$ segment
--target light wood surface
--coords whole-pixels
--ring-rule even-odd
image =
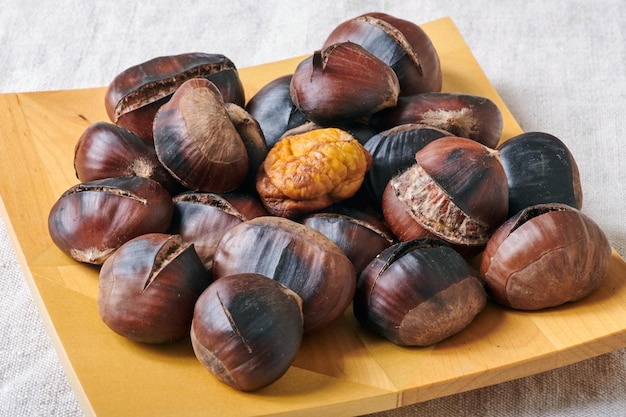
[[[33,295],[38,304],[68,376],[86,415],[110,416],[229,415],[356,415],[384,410],[506,381],[573,363],[626,346],[626,264],[614,251],[607,278],[600,288],[582,302],[540,312],[516,312],[489,305],[465,331],[430,348],[401,348],[361,330],[349,310],[335,324],[306,338],[294,364],[283,378],[268,388],[255,393],[240,393],[216,381],[196,360],[188,340],[165,346],[142,346],[116,335],[101,322],[97,310],[97,268],[71,261],[52,244],[47,231],[47,216],[50,208],[62,192],[77,182],[72,165],[74,144],[87,125],[107,119],[103,102],[104,88],[0,95],[0,138],[4,150],[0,154],[0,191],[3,199],[2,214],[9,229]],[[445,91],[460,91],[489,97],[499,105],[504,115],[503,141],[521,132],[520,128],[479,67],[451,20],[444,19],[422,25],[431,37],[442,59]],[[249,98],[270,79],[292,72],[302,57],[239,70]]]

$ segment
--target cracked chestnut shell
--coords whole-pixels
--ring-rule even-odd
[[[243,107],[245,100],[245,94],[236,67],[232,61],[223,55],[202,53],[197,52],[157,57],[130,67],[121,72],[111,81],[105,93],[105,108],[111,121],[134,132],[148,142],[152,143],[152,130],[154,117],[160,106],[169,100],[176,89],[186,81],[192,78],[206,78],[215,84],[226,102],[232,102]]]
[[[428,346],[439,342],[461,331],[468,326],[486,305],[486,293],[478,274],[459,254],[439,239],[418,239],[412,241],[397,243],[382,251],[364,270],[359,277],[358,284],[353,303],[354,314],[358,321],[366,327],[399,345],[406,346]]]
[[[497,147],[500,154],[500,158],[508,179],[509,189],[509,218],[521,210],[532,205],[550,203],[559,203],[566,204],[578,209],[582,209],[583,195],[577,163],[566,145],[558,138],[550,134],[542,132],[526,132],[507,140]]]
[[[502,305],[521,310],[538,310],[580,300],[591,293],[602,283],[607,272],[612,253],[611,245],[604,233],[594,221],[579,210],[568,205],[555,203],[556,204],[540,204],[525,208],[509,219],[494,233],[486,246],[481,259],[480,272],[493,299]]]
[[[427,92],[439,92],[442,87],[442,74],[438,55],[428,35],[415,23],[383,13],[368,13],[348,20],[338,25],[330,34],[323,45],[323,49],[337,43],[349,41],[359,44],[392,68],[396,74],[399,81],[400,95],[410,95]]]
[[[327,237],[318,231],[289,219],[271,216],[263,216],[246,221],[227,230],[221,238],[214,256],[213,273],[216,280],[228,275],[243,273],[257,273],[274,279],[296,292],[303,299],[304,329],[306,334],[324,327],[338,318],[346,309],[353,297],[356,283],[356,273],[352,263],[338,246]]]
[[[370,122],[371,126],[380,131],[388,129],[402,124],[411,123],[423,124],[442,129],[449,132],[453,135],[475,140],[491,148],[495,148],[499,142],[503,127],[503,118],[500,110],[494,102],[488,98],[464,93],[444,92],[432,92],[400,97],[396,106],[382,110],[371,117]]]
[[[367,120],[373,113],[396,104],[399,92],[399,86],[397,76],[389,66],[359,45],[351,42],[342,42],[317,51],[311,56],[299,63],[293,74],[290,86],[291,99],[298,109],[311,121],[321,126],[330,126],[339,123]]]
[[[301,344],[303,333],[302,300],[296,293],[278,282],[259,274],[238,274],[222,277],[210,285],[202,294],[196,304],[190,334],[194,352],[201,364],[222,382],[242,391],[253,391],[261,389],[272,384],[285,374],[293,362]]]
[[[382,208],[384,217],[390,228],[399,240],[404,241],[422,237],[438,237],[448,242],[468,256],[472,255],[485,245],[494,231],[506,220],[508,209],[508,188],[507,179],[497,151],[470,139],[455,137],[445,137],[434,140],[415,154],[416,163],[389,182],[383,195]]]
[[[154,118],[154,144],[157,156],[166,169],[182,184],[190,190],[210,192],[227,192],[235,190],[243,184],[247,177],[250,167],[250,161],[247,148],[231,119],[219,93],[211,82],[201,78],[197,78],[186,81],[179,87],[168,102],[161,107]]]
[[[48,219],[49,234],[57,247],[77,261],[100,265],[125,242],[143,234],[155,232],[166,232],[170,226],[173,210],[173,203],[170,195],[164,187],[154,180],[142,177],[115,177],[76,184],[63,193],[51,208]]]
[[[103,264],[99,274],[98,311],[104,323],[115,332],[137,342],[155,344],[174,342],[188,336],[191,326],[194,306],[198,298],[211,281],[210,277],[196,253],[192,244],[184,244],[180,236],[157,233],[150,233],[130,240],[123,245],[110,257]]]

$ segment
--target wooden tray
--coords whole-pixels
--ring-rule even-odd
[[[465,331],[431,348],[402,348],[360,330],[350,310],[334,325],[307,338],[293,366],[281,380],[258,393],[240,393],[218,382],[196,361],[188,340],[166,346],[142,346],[116,335],[101,322],[97,310],[98,269],[69,260],[52,243],[47,232],[47,216],[50,208],[62,192],[77,182],[73,170],[73,148],[79,136],[89,124],[107,119],[103,103],[104,88],[0,95],[0,187],[4,205],[1,209],[28,282],[72,386],[86,415],[110,416],[247,415],[347,416],[381,411],[502,382],[559,367],[615,350],[626,346],[626,264],[614,251],[606,281],[593,295],[579,303],[536,313],[514,312],[489,305]],[[446,18],[422,25],[431,37],[442,59],[445,91],[460,91],[489,97],[499,105],[505,117],[503,140],[521,132],[519,127],[486,78],[451,20]],[[302,57],[240,70],[249,98],[269,80],[293,71]]]

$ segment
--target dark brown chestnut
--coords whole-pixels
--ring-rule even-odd
[[[583,195],[578,167],[573,155],[562,141],[553,135],[542,132],[525,132],[502,143],[497,148],[500,154],[500,159],[507,175],[509,187],[509,218],[526,207],[538,204],[551,203],[563,203],[578,209],[582,209]]]
[[[190,335],[194,352],[200,363],[222,382],[241,391],[255,391],[271,385],[285,374],[293,362],[300,347],[303,336],[302,300],[296,293],[278,282],[262,275],[249,273],[221,277],[207,288],[196,303]]]
[[[356,284],[356,273],[352,263],[338,246],[327,237],[318,231],[299,223],[282,217],[265,216],[252,219],[228,229],[221,238],[215,253],[213,267],[214,278],[218,280],[224,276],[241,273],[258,273],[276,280],[296,292],[303,299],[304,329],[306,334],[330,324],[340,316],[351,302]]]
[[[300,219],[301,223],[322,233],[338,245],[352,262],[358,275],[370,261],[384,249],[394,243],[393,235],[386,225],[377,217],[368,212],[347,207],[335,206],[327,210],[308,215]]]
[[[602,283],[607,272],[612,253],[610,243],[601,228],[589,217],[579,210],[568,205],[555,203],[556,204],[541,204],[525,208],[509,219],[495,232],[486,246],[481,259],[480,272],[493,299],[502,305],[521,310],[538,310],[580,300],[590,294]]]
[[[439,239],[418,239],[412,241],[397,243],[382,251],[364,270],[359,277],[353,305],[354,315],[361,324],[397,344],[404,346],[430,346],[464,330],[485,307],[487,298],[485,290],[477,272],[455,251]]]
[[[359,44],[392,68],[398,77],[400,88],[400,95],[410,95],[427,92],[437,92],[442,90],[442,74],[438,54],[428,35],[415,23],[383,13],[368,13],[343,22],[334,29],[323,44],[323,48],[337,43],[349,41]]]
[[[197,255],[192,244],[184,244],[180,236],[158,233],[150,233],[132,239],[124,244],[103,263],[99,276],[98,310],[103,322],[115,332],[136,342],[155,344],[174,342],[188,336],[190,331],[194,307],[198,298],[211,282],[210,276]]]
[[[445,137],[434,140],[416,153],[416,164],[391,180],[383,194],[382,207],[384,217],[392,231],[398,239],[404,241],[422,237],[438,237],[452,244],[469,256],[484,246],[493,232],[506,220],[508,208],[508,187],[506,175],[499,160],[498,152],[471,139],[455,137]]]
[[[148,144],[132,132],[120,126],[106,122],[96,122],[88,127],[81,135],[75,147],[74,158],[74,167],[77,178],[82,182],[86,182],[106,178],[122,176],[140,176],[152,179],[160,183],[173,194],[183,191],[183,187],[174,179],[158,160],[154,147]]]
[[[183,83],[192,78],[204,77],[215,83],[225,102],[233,102],[243,107],[245,100],[244,90],[236,68],[232,61],[223,55],[219,54],[195,53],[185,53],[183,54],[157,57],[130,67],[118,74],[109,85],[105,93],[105,108],[111,121],[134,132],[148,142],[152,142],[153,119],[159,107],[170,99],[175,90]]]
[[[298,109],[310,120],[321,126],[330,126],[340,123],[367,120],[373,113],[396,104],[399,92],[399,86],[397,77],[391,68],[362,47],[352,42],[342,42],[318,51],[298,64],[292,78],[290,88],[291,99]]]
[[[173,197],[174,212],[171,224],[170,233],[180,234],[185,242],[193,243],[196,251],[209,271],[212,267],[213,257],[218,243],[224,232],[233,226],[247,220],[268,214],[258,197],[250,194],[236,194],[232,193],[224,194],[197,192],[185,192]]]
[[[500,139],[503,127],[503,118],[500,110],[494,102],[488,98],[464,93],[440,92],[434,92],[400,97],[396,106],[382,110],[370,117],[370,125],[380,132],[402,124],[411,123],[425,124],[448,131],[453,135],[472,139],[492,148],[496,147]]]
[[[247,149],[231,119],[217,90],[211,82],[201,78],[187,80],[179,87],[168,102],[161,107],[154,118],[154,143],[157,155],[160,161],[177,180],[190,190],[210,192],[228,192],[234,190],[243,184],[250,169]]]
[[[135,237],[152,232],[166,232],[170,226],[173,210],[172,198],[165,188],[156,181],[142,177],[116,177],[76,184],[63,193],[51,208],[48,219],[49,234],[57,247],[77,261],[100,265],[125,242]]]

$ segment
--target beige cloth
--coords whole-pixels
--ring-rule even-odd
[[[579,165],[585,197],[584,211],[598,222],[622,257],[626,254],[626,212],[623,205],[626,178],[625,139],[623,129],[626,106],[626,4],[623,0],[585,1],[562,1],[520,0],[504,2],[451,0],[443,2],[434,0],[406,1],[270,0],[254,2],[178,1],[139,2],[112,0],[105,2],[23,0],[3,5],[0,20],[0,92],[35,91],[104,86],[122,69],[153,57],[191,51],[221,52],[241,67],[307,54],[319,47],[329,30],[340,22],[365,12],[381,11],[420,23],[449,15],[454,20],[487,75],[524,130],[548,131],[567,143]],[[626,416],[626,350],[621,350],[543,374],[379,414],[383,416]],[[69,386],[21,272],[3,223],[0,237],[0,417],[29,416],[79,416],[83,414]]]

